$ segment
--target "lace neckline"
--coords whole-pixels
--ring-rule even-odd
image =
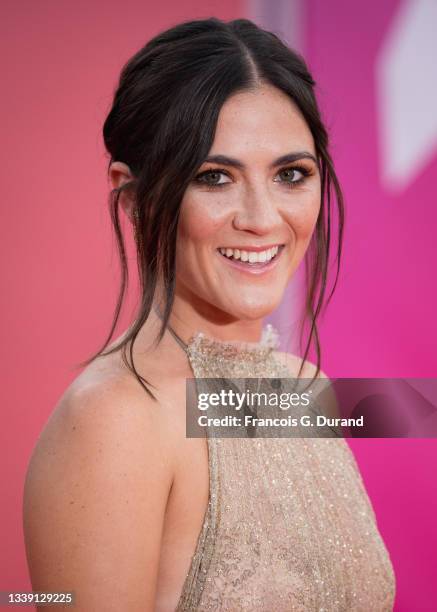
[[[213,345],[224,349],[251,350],[256,350],[260,348],[277,348],[279,344],[279,334],[275,327],[271,324],[266,324],[262,329],[261,339],[258,341],[220,340],[207,335],[203,332],[197,332],[191,336],[187,344],[184,343],[186,348],[200,344],[204,344]]]
[[[187,343],[180,337],[170,325],[167,325],[168,330],[181,347],[187,352],[191,347],[201,345],[213,345],[224,349],[245,350],[252,350],[269,348],[276,349],[279,345],[279,334],[275,327],[270,323],[263,326],[260,341],[247,341],[219,340],[199,331],[191,336]]]
[[[190,358],[201,355],[204,357],[213,358],[220,357],[221,360],[230,361],[237,359],[243,361],[247,358],[251,363],[263,362],[279,345],[279,335],[276,329],[270,323],[263,327],[260,341],[255,342],[245,341],[233,341],[229,340],[225,341],[210,337],[203,332],[196,332],[189,340],[185,350]]]

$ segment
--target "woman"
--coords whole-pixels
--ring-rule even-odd
[[[392,568],[355,463],[344,440],[190,438],[185,435],[185,380],[194,377],[322,377],[316,320],[324,301],[330,243],[332,186],[336,193],[340,224],[338,257],[340,253],[343,213],[341,192],[328,151],[328,140],[313,93],[314,82],[302,59],[272,34],[243,19],[226,23],[213,18],[181,24],[155,37],[125,65],[104,130],[104,140],[110,156],[111,212],[120,251],[123,275],[119,302],[109,339],[64,394],[46,426],[31,459],[25,487],[24,524],[30,573],[35,591],[75,590],[77,610],[157,611],[184,610],[364,610],[392,610],[394,591]],[[303,359],[276,351],[272,328],[262,329],[262,319],[277,307],[291,277],[304,259],[309,273],[307,308],[312,328]],[[135,323],[110,347],[128,279],[119,207],[129,216],[134,228],[143,299]],[[306,360],[310,342],[315,340],[319,361],[315,367]]]

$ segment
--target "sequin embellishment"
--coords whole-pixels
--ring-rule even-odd
[[[374,513],[352,453],[344,439],[290,438],[226,438],[208,437],[209,471],[209,503],[176,611],[259,612],[389,612],[394,608],[395,580],[390,558],[378,530]],[[260,343],[219,342],[198,333],[188,343],[187,352],[195,378],[284,377],[293,375],[275,355],[279,337],[272,326],[266,326]]]

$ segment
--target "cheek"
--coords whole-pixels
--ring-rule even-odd
[[[310,239],[314,231],[317,221],[319,211],[320,207],[318,206],[307,210],[298,220],[298,238],[306,241]]]
[[[194,195],[185,195],[182,202],[178,227],[178,242],[187,247],[203,244],[212,243],[217,239],[217,232],[222,228],[226,221],[226,216],[224,207],[217,197],[212,194]]]
[[[288,222],[293,229],[296,241],[302,244],[309,241],[314,231],[317,221],[320,209],[320,194],[316,192],[317,193],[308,193],[306,197],[301,196],[298,203],[288,211]]]

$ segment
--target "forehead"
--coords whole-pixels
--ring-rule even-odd
[[[236,93],[227,100],[222,107],[219,115],[215,137],[210,154],[231,154],[242,157],[246,154],[263,153],[274,156],[279,156],[285,152],[289,152],[295,149],[304,149],[315,154],[314,141],[310,130],[298,107],[284,92],[270,85],[263,84],[258,89]]]

